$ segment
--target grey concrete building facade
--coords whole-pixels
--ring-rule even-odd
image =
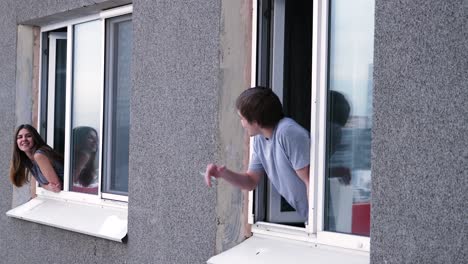
[[[372,212],[371,259],[373,263],[462,263],[467,260],[466,237],[467,217],[467,138],[468,134],[467,75],[467,1],[440,1],[418,2],[377,1],[376,7],[374,92],[375,126],[373,132],[373,177]]]
[[[0,170],[3,175],[0,180],[0,263],[205,263],[212,256],[236,246],[251,235],[247,219],[247,193],[220,181],[215,188],[207,189],[200,174],[209,162],[217,162],[239,170],[246,168],[248,157],[248,138],[241,127],[234,105],[237,95],[251,84],[252,0],[166,1],[121,0],[103,1],[59,1],[1,0],[0,5],[0,96],[2,100],[0,124]],[[369,263],[464,263],[467,259],[467,245],[468,127],[468,52],[467,1],[393,1],[375,0],[374,67],[372,149],[372,203]],[[37,27],[84,16],[127,4],[132,4],[133,39],[130,108],[130,124],[128,204],[128,241],[119,243],[5,216],[7,211],[29,199],[29,188],[12,188],[8,176],[14,128],[19,124],[37,122],[37,82],[38,62],[33,49],[37,46]]]

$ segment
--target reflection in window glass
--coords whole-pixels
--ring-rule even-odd
[[[73,43],[73,64],[72,109],[72,142],[71,161],[72,167],[70,183],[70,187],[72,191],[86,193],[97,194],[99,185],[98,172],[100,123],[102,95],[102,55],[101,48],[102,30],[100,21],[93,21],[80,24],[74,26]]]
[[[372,116],[372,94],[374,11],[374,0],[349,1],[345,0],[332,0],[330,12],[329,58],[328,103],[327,172],[326,193],[325,230],[369,236],[370,210],[370,184],[371,180],[370,161]]]
[[[106,178],[104,182],[104,192],[116,194],[128,194],[128,188],[129,132],[129,110],[131,79],[130,77],[131,67],[132,31],[131,15],[108,20],[107,25],[107,61],[106,66],[107,70],[106,89],[109,111],[107,114],[106,131],[107,138],[106,143]]]

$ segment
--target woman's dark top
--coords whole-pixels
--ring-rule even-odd
[[[40,185],[46,185],[49,183],[48,181],[41,171],[38,165],[34,160],[32,163],[31,172],[33,176]],[[64,175],[64,171],[63,164],[57,161],[48,159],[51,161],[53,168],[61,182],[63,182]],[[42,154],[47,156],[45,152],[41,150],[36,150],[35,155],[37,153]]]

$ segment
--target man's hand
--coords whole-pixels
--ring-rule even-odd
[[[205,182],[208,187],[211,187],[211,177],[218,178],[220,178],[222,173],[226,168],[225,166],[218,166],[214,164],[208,164],[206,169],[205,176]]]
[[[221,178],[226,181],[233,185],[245,190],[253,190],[257,185],[263,175],[263,171],[249,171],[242,173],[234,172],[228,169],[224,166],[220,166],[213,164],[208,164],[206,170],[204,177],[205,177],[205,182],[208,187],[212,187],[211,181],[211,177],[217,178]]]

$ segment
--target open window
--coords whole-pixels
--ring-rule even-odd
[[[370,202],[371,162],[370,155],[372,120],[374,0],[351,1],[343,0],[259,0],[253,2],[252,53],[252,65],[251,86],[269,86],[282,101],[285,114],[292,118],[311,133],[310,159],[309,214],[306,224],[276,191],[267,179],[249,194],[249,222],[252,226],[253,236],[239,245],[208,260],[209,264],[242,263],[283,263],[287,261],[297,263],[310,263],[311,259],[318,263],[369,263]]]
[[[102,19],[93,19],[42,32],[42,59],[43,64],[41,93],[44,99],[41,105],[41,131],[51,146],[65,157],[65,176],[64,191],[103,196],[111,194],[112,199],[125,201],[128,193],[128,154],[129,132],[129,113],[130,71],[132,36],[131,18],[130,14]]]
[[[49,192],[38,186],[36,193],[39,197],[26,204],[10,211],[8,215],[85,233],[121,241],[126,234],[127,224],[129,139],[129,110],[131,82],[132,34],[132,6],[125,6],[108,10],[90,16],[41,27],[41,46],[40,50],[41,66],[40,80],[39,130],[45,141],[64,157],[64,176],[63,191],[57,194]],[[116,238],[99,232],[107,229],[115,231]],[[50,215],[59,214],[56,218],[49,217],[46,222],[42,217],[46,211]],[[61,211],[70,213],[65,220],[59,216]],[[69,224],[77,219],[81,220],[75,226]],[[34,211],[43,211],[38,215],[34,215]]]
[[[367,251],[369,247],[371,162],[372,94],[374,11],[374,0],[352,2],[341,0],[308,1],[304,0],[259,0],[256,4],[256,26],[254,30],[254,54],[252,86],[269,86],[281,99],[286,116],[290,117],[311,133],[311,144],[309,218],[305,222],[277,192],[267,178],[250,196],[252,217],[248,218],[255,233],[284,237]]]

